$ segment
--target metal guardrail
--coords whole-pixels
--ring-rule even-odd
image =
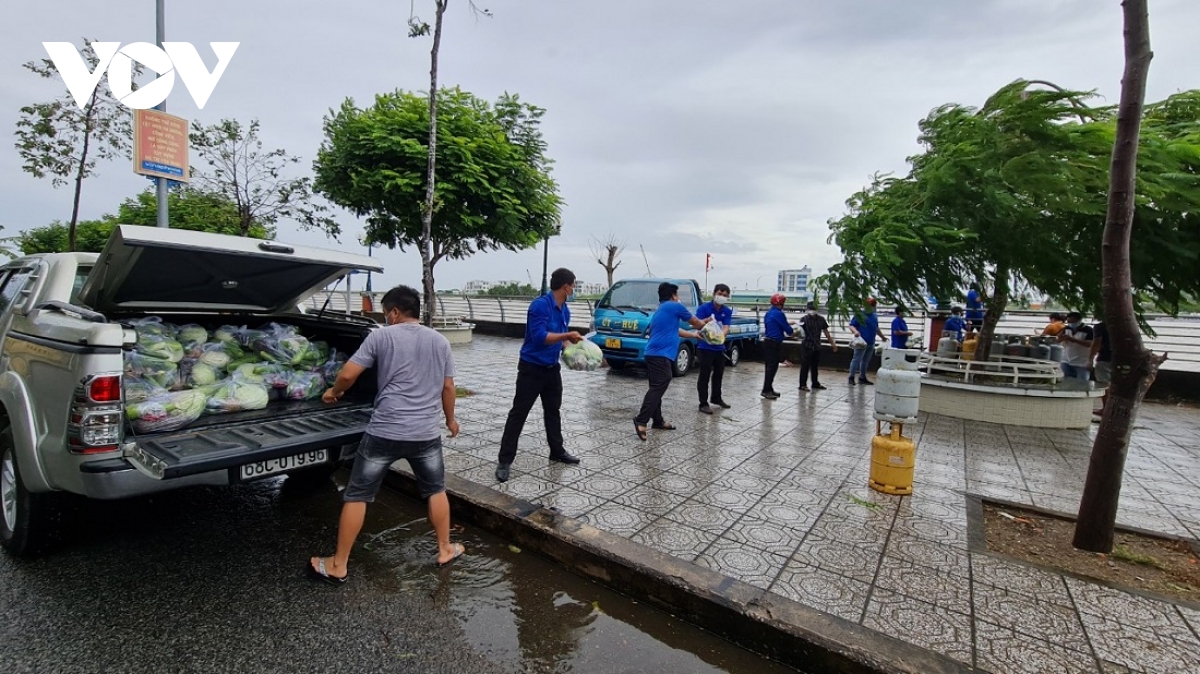
[[[1159,315],[1149,317],[1148,323],[1157,335],[1145,338],[1146,346],[1157,353],[1169,352],[1169,358],[1162,366],[1164,370],[1200,372],[1200,316],[1174,318]],[[453,295],[437,295],[438,315],[461,318],[469,323],[478,321],[523,324],[531,300],[527,298]],[[1047,323],[1046,312],[1009,311],[1001,318],[996,331],[999,336],[1034,337]],[[328,311],[361,313],[361,292],[349,294],[339,291],[321,291],[307,300],[305,307],[319,310],[329,298]],[[928,347],[926,337],[930,330],[931,316],[922,313],[907,319],[911,331],[910,344]],[[574,325],[582,328],[592,322],[595,300],[580,300],[568,303]],[[852,334],[844,323],[835,320],[830,322],[830,331],[836,342],[844,346],[850,341]],[[753,315],[760,323],[769,306],[759,305],[732,305],[737,315]],[[803,316],[803,310],[784,310],[789,322],[795,323]],[[880,316],[881,328],[886,336],[889,332],[891,317],[885,314]],[[373,306],[378,307],[383,293],[372,293]]]
[[[1039,387],[1053,386],[1062,383],[1065,376],[1057,363],[1023,357],[1005,356],[986,361],[966,360],[955,358],[940,357],[928,352],[923,352],[918,359],[918,370],[931,376],[960,380],[966,383],[973,383],[978,376],[986,376],[991,384],[998,379],[1008,380],[1004,383],[1014,386]]]

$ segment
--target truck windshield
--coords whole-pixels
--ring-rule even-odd
[[[93,267],[90,265],[87,266],[79,265],[76,270],[70,301],[73,304],[80,304],[79,293],[82,287]]]
[[[652,310],[658,306],[658,282],[621,281],[614,285],[599,305],[600,308],[615,308],[621,310],[636,310],[645,312]]]

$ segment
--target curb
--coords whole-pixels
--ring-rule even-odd
[[[976,671],[971,666],[785,598],[720,573],[674,557],[542,507],[447,473],[446,486],[453,515],[549,558],[579,574],[721,636],[738,645],[806,672],[849,674],[966,674]],[[419,500],[412,473],[393,467],[385,479],[389,487]]]

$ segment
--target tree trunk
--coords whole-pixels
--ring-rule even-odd
[[[994,333],[1000,319],[1007,307],[1010,291],[1009,276],[1010,272],[1008,265],[998,265],[995,274],[994,291],[986,303],[985,310],[984,324],[977,339],[975,354],[975,360],[985,362],[989,360],[991,344],[994,339]]]
[[[75,252],[76,248],[78,213],[81,199],[82,183],[86,169],[86,164],[90,142],[90,133],[92,129],[92,118],[96,103],[96,93],[94,92],[88,104],[85,114],[83,144],[78,168],[75,180],[72,215],[69,225],[68,236],[68,252]]]
[[[436,15],[431,60],[429,103],[430,126],[428,148],[427,177],[427,186],[424,204],[422,210],[422,232],[420,244],[423,272],[423,290],[425,310],[424,324],[431,327],[435,312],[435,291],[430,246],[433,214],[435,203],[436,151],[437,119],[437,68],[444,13],[449,0],[436,0]]]
[[[1130,242],[1135,203],[1136,165],[1147,74],[1152,56],[1149,39],[1147,0],[1123,0],[1125,63],[1112,160],[1106,222],[1102,242],[1102,287],[1107,327],[1113,356],[1113,370],[1107,403],[1093,447],[1073,540],[1074,547],[1094,552],[1111,553],[1124,466],[1131,432],[1138,408],[1155,377],[1163,359],[1150,353],[1144,346],[1134,313],[1130,266]]]

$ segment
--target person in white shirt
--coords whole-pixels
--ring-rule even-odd
[[[1080,312],[1071,312],[1067,314],[1066,325],[1057,336],[1057,341],[1063,345],[1063,358],[1061,365],[1065,377],[1079,379],[1086,382],[1090,380],[1091,349],[1094,336],[1092,328],[1084,323]]]

